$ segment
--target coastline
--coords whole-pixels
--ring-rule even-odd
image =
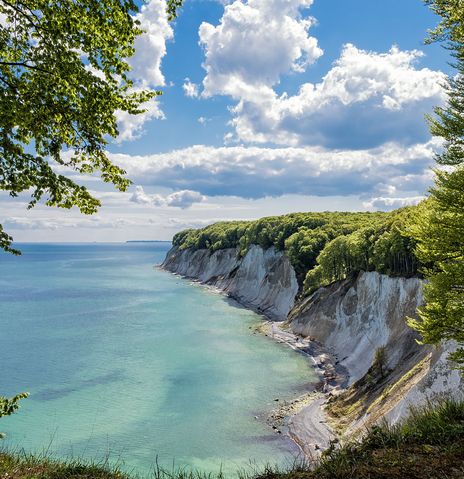
[[[326,402],[329,397],[342,391],[348,380],[348,376],[346,370],[338,364],[338,359],[317,342],[297,335],[284,329],[285,321],[275,321],[270,318],[262,311],[252,307],[217,287],[209,285],[197,279],[167,270],[162,264],[157,264],[156,268],[197,284],[201,285],[210,291],[221,295],[234,301],[237,305],[253,311],[262,318],[262,322],[255,331],[275,341],[286,345],[296,352],[307,357],[316,374],[318,380],[314,385],[314,390],[308,392],[282,404],[272,410],[269,414],[266,421],[270,427],[278,433],[287,436],[299,449],[308,461],[315,461],[336,437],[332,428],[328,425],[324,409]]]
[[[328,352],[323,346],[309,338],[301,337],[284,329],[285,322],[277,322],[267,320],[257,329],[263,334],[273,340],[286,345],[296,352],[305,356],[310,360],[319,380],[315,385],[314,390],[298,397],[289,403],[282,405],[274,410],[270,416],[270,424],[275,428],[284,427],[286,433],[297,445],[306,458],[310,461],[316,461],[322,452],[330,447],[331,441],[336,440],[336,435],[327,422],[324,407],[329,397],[337,394],[344,389],[348,380],[348,375],[345,369],[338,364],[337,358]]]

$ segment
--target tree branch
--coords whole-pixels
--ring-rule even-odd
[[[0,65],[13,66],[21,66],[26,68],[35,70],[50,74],[51,72],[47,70],[41,68],[34,65],[31,65],[27,63],[23,62],[6,62],[0,61]]]

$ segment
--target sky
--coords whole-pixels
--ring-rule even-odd
[[[72,177],[90,189],[104,204],[96,215],[84,216],[77,210],[58,210],[39,205],[27,212],[27,195],[12,199],[4,191],[0,195],[0,222],[17,242],[39,241],[76,242],[146,240],[169,240],[176,231],[229,219],[252,219],[298,211],[362,211],[389,210],[421,201],[432,183],[434,155],[440,148],[440,140],[430,136],[424,116],[446,100],[443,85],[447,75],[452,73],[447,52],[438,45],[425,45],[424,38],[438,20],[420,0],[390,0],[386,2],[363,0],[186,0],[175,22],[167,23],[164,0],[151,0],[143,3],[137,16],[145,32],[135,41],[136,55],[130,59],[135,87],[161,89],[164,95],[148,102],[146,113],[135,117],[117,113],[120,135],[107,146],[111,161],[123,167],[134,184],[123,194],[95,177]]]

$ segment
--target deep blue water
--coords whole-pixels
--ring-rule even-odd
[[[126,244],[23,244],[21,258],[0,254],[0,395],[12,395],[23,390],[31,393],[17,415],[0,419],[0,431],[7,433],[6,445],[36,452],[46,451],[58,457],[82,457],[100,460],[106,457],[142,474],[148,473],[157,459],[162,464],[170,467],[173,463],[216,472],[221,467],[228,472],[246,466],[251,459],[259,464],[289,461],[294,448],[265,423],[264,417],[274,406],[274,398],[291,398],[311,382],[314,376],[306,360],[289,349],[253,332],[261,318],[208,289],[154,268],[164,257],[170,245],[166,243],[130,243]]]

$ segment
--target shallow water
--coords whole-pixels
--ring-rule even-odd
[[[274,398],[290,399],[312,382],[314,374],[307,360],[289,349],[251,331],[261,320],[256,314],[238,307],[221,295],[153,267],[163,259],[170,245],[166,243],[131,243],[127,244],[22,244],[23,257],[0,254],[0,395],[12,395],[23,390],[31,393],[17,415],[0,419],[0,430],[7,433],[6,445],[36,452],[46,451],[59,457],[82,457],[101,460],[107,456],[127,469],[146,475],[157,461],[163,466],[184,465],[209,471],[223,470],[230,472],[246,466],[252,460],[259,464],[288,462],[295,451],[290,442],[275,433],[263,420],[275,405]]]

